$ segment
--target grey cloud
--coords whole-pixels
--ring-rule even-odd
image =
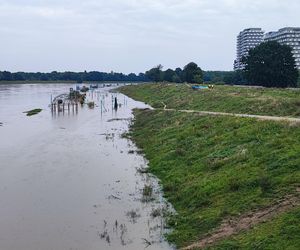
[[[276,0],[187,0],[183,1],[173,0],[59,0],[44,1],[30,0],[0,0],[0,38],[1,51],[0,70],[8,69],[14,71],[22,70],[31,71],[74,70],[102,70],[107,71],[114,70],[128,72],[139,72],[160,63],[168,67],[182,66],[190,61],[196,61],[203,69],[230,70],[235,56],[235,41],[237,33],[244,28],[256,26],[268,30],[273,30],[286,26],[299,26],[298,13],[300,2],[295,0],[280,1]]]

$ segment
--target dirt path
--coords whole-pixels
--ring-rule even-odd
[[[261,210],[251,212],[234,219],[230,219],[223,222],[220,227],[210,234],[206,236],[198,242],[191,245],[181,249],[186,250],[196,249],[201,249],[214,244],[219,241],[226,238],[239,233],[239,232],[251,229],[254,225],[271,220],[274,217],[279,214],[289,210],[295,207],[300,205],[300,199],[299,195],[300,191],[300,188],[299,188],[296,195],[289,195],[278,201],[273,205]]]
[[[184,110],[172,109],[168,109],[167,107],[163,102],[164,106],[163,110],[166,111],[173,111],[187,113],[195,113],[203,115],[223,116],[227,116],[240,117],[254,118],[260,120],[276,121],[280,121],[294,123],[300,123],[300,118],[287,117],[273,116],[256,115],[244,114],[231,113],[221,112],[204,111],[194,110]]]

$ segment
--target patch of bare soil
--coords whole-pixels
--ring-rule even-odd
[[[300,189],[298,187],[296,195],[289,195],[283,198],[272,205],[266,208],[248,213],[240,217],[227,220],[223,222],[219,228],[210,234],[205,236],[203,239],[187,247],[183,248],[183,250],[200,249],[207,247],[214,244],[219,241],[226,238],[237,234],[242,231],[245,231],[250,229],[254,226],[260,223],[269,221],[277,215],[290,210],[295,207],[300,205],[300,196],[299,198]]]

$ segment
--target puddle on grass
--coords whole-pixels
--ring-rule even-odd
[[[19,85],[0,85],[0,130],[0,194],[1,198],[0,215],[0,249],[12,250],[19,249],[43,250],[62,249],[96,250],[103,249],[174,249],[164,240],[163,235],[166,231],[160,211],[167,206],[163,199],[156,179],[145,173],[147,163],[130,140],[121,137],[128,129],[133,108],[146,108],[145,104],[133,100],[121,94],[110,93],[108,88],[101,88],[87,94],[88,101],[94,101],[96,105],[93,110],[85,106],[79,107],[78,112],[52,113],[48,106],[51,97],[68,91],[74,85],[62,84],[21,84]],[[21,112],[37,108],[44,109],[41,113],[31,117],[26,116]],[[117,111],[113,109],[113,101],[117,96],[119,107]]]

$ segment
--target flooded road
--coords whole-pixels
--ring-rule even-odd
[[[0,249],[11,250],[56,250],[60,249],[79,250],[126,249],[136,250],[145,249],[173,249],[162,237],[165,232],[163,220],[160,215],[162,210],[168,205],[163,201],[156,178],[140,173],[147,165],[145,159],[137,153],[137,149],[131,141],[120,136],[128,130],[133,108],[146,108],[145,104],[137,102],[121,94],[108,93],[108,89],[103,88],[87,93],[87,99],[95,101],[96,105],[95,109],[89,109],[87,105],[78,108],[78,112],[52,113],[49,107],[50,97],[63,93],[67,93],[73,85],[61,84],[30,84],[26,85],[0,85],[0,245]],[[23,112],[37,108],[44,110],[37,115],[28,118]],[[112,106],[112,101],[116,96],[120,105],[116,112]]]

